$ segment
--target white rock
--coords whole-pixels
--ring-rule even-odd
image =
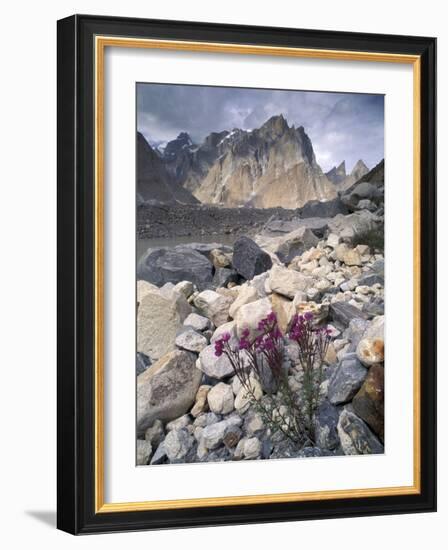
[[[246,459],[254,459],[258,458],[261,452],[262,445],[259,439],[255,437],[245,439],[243,450],[245,460]]]
[[[230,306],[234,300],[229,296],[224,296],[212,290],[205,290],[198,294],[194,299],[194,303],[198,310],[211,320],[215,326],[220,326],[228,321],[229,311]]]
[[[243,420],[238,416],[231,416],[225,420],[206,426],[203,430],[201,440],[205,448],[212,450],[219,446],[222,443],[228,429],[235,426],[241,426]]]
[[[236,315],[236,324],[237,334],[239,337],[245,328],[249,329],[252,335],[256,334],[258,331],[258,325],[261,320],[267,317],[272,310],[271,302],[268,298],[264,298],[240,307]]]
[[[217,414],[227,414],[231,412],[234,408],[234,397],[232,389],[230,385],[221,382],[216,385],[212,387],[208,393],[207,398],[208,404],[211,411]]]
[[[208,344],[207,339],[202,335],[198,333],[192,329],[189,329],[182,332],[176,337],[175,342],[178,347],[193,352],[198,353],[204,349]]]
[[[255,378],[250,378],[249,386],[251,391],[248,391],[245,387],[241,387],[235,399],[234,406],[237,411],[243,412],[248,409],[253,397],[258,400],[262,397],[263,393],[262,388],[259,382]]]
[[[195,330],[201,332],[211,328],[212,324],[208,318],[197,314],[198,313],[190,313],[183,322],[184,326],[190,326]]]
[[[175,342],[176,334],[191,311],[191,308],[183,295],[171,289],[150,289],[146,288],[145,293],[139,304],[137,316],[137,351],[141,352],[150,357],[152,361],[156,361],[168,352],[175,349]]]
[[[157,292],[159,290],[157,286],[144,280],[138,280],[137,283],[137,302],[140,303],[144,296],[149,293],[155,291]]]
[[[181,281],[174,286],[174,290],[182,294],[188,299],[193,293],[195,289],[195,287],[193,283],[189,281]]]
[[[255,301],[260,298],[259,294],[256,288],[245,285],[243,285],[240,289],[238,296],[232,304],[229,309],[229,313],[230,317],[235,318],[236,314],[240,307],[244,305]]]
[[[152,453],[152,446],[150,441],[146,440],[142,440],[138,439],[137,442],[137,455],[136,459],[137,465],[147,465]]]
[[[211,338],[211,343],[217,342],[215,341],[219,339],[226,333],[229,333],[231,337],[231,342],[236,336],[236,322],[234,321],[230,321],[228,322],[223,324],[216,328]]]
[[[270,276],[270,286],[273,292],[276,292],[292,299],[298,291],[305,291],[313,284],[313,278],[304,275],[294,270],[285,268],[280,266],[275,266],[271,269]]]
[[[198,369],[212,378],[219,379],[219,380],[227,377],[233,374],[233,368],[229,360],[225,354],[218,357],[215,354],[215,346],[212,344],[203,349],[200,353],[196,365]]]
[[[190,423],[191,425],[191,420],[188,414],[186,414],[174,420],[167,423],[166,426],[166,431],[170,431],[174,429],[179,429],[186,428]]]
[[[327,241],[327,245],[333,249],[337,247],[340,241],[339,236],[333,233],[330,233],[328,236]]]
[[[185,429],[176,429],[169,431],[165,438],[164,443],[165,451],[168,457],[171,462],[179,462],[183,460],[195,442],[193,438]]]

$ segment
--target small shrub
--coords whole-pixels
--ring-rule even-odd
[[[378,250],[383,253],[384,251],[384,227],[382,224],[380,227],[364,231],[360,233],[356,234],[353,240],[353,245],[356,246],[359,244],[367,245],[373,250]]]
[[[321,384],[323,380],[323,362],[330,338],[328,329],[314,327],[313,314],[295,315],[291,323],[291,327],[286,336],[298,344],[300,365],[302,370],[302,381],[303,393],[297,394],[291,387],[288,377],[288,371],[284,366],[284,336],[279,329],[275,313],[271,312],[268,317],[262,320],[258,326],[258,335],[251,337],[249,329],[243,331],[236,347],[232,347],[230,334],[226,333],[215,342],[215,355],[219,357],[224,354],[228,357],[233,369],[253,407],[261,416],[265,424],[273,433],[280,432],[299,447],[315,444],[314,429],[314,417],[316,408],[319,402]],[[252,381],[253,377],[260,382],[265,392],[265,397],[257,399]]]

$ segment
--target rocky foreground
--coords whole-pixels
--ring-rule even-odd
[[[384,253],[370,243],[367,236],[383,227],[382,207],[372,195],[352,197],[351,213],[332,216],[271,220],[254,239],[242,236],[230,247],[219,244],[193,244],[148,250],[139,263],[137,275],[137,461],[139,465],[154,464],[382,453],[384,441]],[[332,337],[324,360],[324,377],[315,416],[315,442],[306,446],[295,445],[279,432],[272,433],[253,406],[226,356],[216,356],[215,343],[225,332],[238,339],[246,328],[256,333],[259,322],[273,311],[284,335],[295,314],[312,313],[316,322],[327,326]],[[284,339],[284,368],[287,372],[289,384],[300,394],[303,382],[294,342]],[[258,400],[267,399],[262,386],[254,377],[253,392]]]

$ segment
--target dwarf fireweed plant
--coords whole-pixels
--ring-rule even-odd
[[[273,433],[280,432],[295,444],[301,446],[314,444],[314,416],[320,397],[320,387],[323,380],[323,363],[330,338],[328,328],[315,328],[313,315],[309,313],[294,316],[291,322],[289,331],[285,335],[280,331],[275,313],[271,312],[265,319],[261,320],[254,335],[248,328],[243,330],[239,339],[233,342],[230,333],[225,333],[215,343],[215,355],[219,357],[224,354],[228,358],[237,377],[246,393],[246,397],[261,416],[265,424]],[[302,391],[298,392],[291,386],[285,361],[284,342],[288,338],[298,344],[299,367],[301,372]],[[262,398],[257,391],[258,382],[266,394]]]

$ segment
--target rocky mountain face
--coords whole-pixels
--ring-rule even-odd
[[[349,175],[346,172],[345,160],[337,167],[333,167],[330,171],[325,174],[328,179],[337,186],[338,191],[345,190],[352,186],[353,184],[357,182],[365,175],[369,172],[369,169],[361,159],[357,161]]]
[[[272,117],[260,128],[250,131],[238,129],[210,134],[199,147],[195,147],[187,133],[183,133],[167,145],[163,158],[167,170],[176,182],[188,190],[203,203],[212,204],[220,204],[233,207],[240,206],[297,208],[312,200],[330,200],[336,197],[337,193],[334,185],[324,174],[316,161],[311,141],[303,127],[290,127],[282,115]]]
[[[153,203],[176,204],[194,204],[199,202],[192,194],[173,179],[167,171],[163,162],[159,156],[149,144],[141,133],[137,133],[137,202],[141,204],[147,202]]]

